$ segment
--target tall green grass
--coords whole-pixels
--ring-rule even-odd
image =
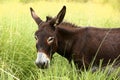
[[[120,70],[120,69],[115,70],[113,73],[107,76],[107,71],[98,70],[97,72],[93,73],[89,70],[90,71],[77,71],[73,63],[72,68],[71,66],[66,59],[60,56],[56,53],[55,54],[53,60],[51,61],[51,65],[49,69],[44,70],[38,69],[34,63],[36,56],[35,42],[34,37],[34,33],[37,29],[37,26],[31,17],[29,9],[29,7],[33,7],[38,15],[44,20],[46,15],[51,15],[55,16],[59,11],[62,7],[64,5],[68,6],[67,7],[67,13],[65,19],[66,20],[81,26],[92,26],[110,28],[120,27],[120,13],[114,10],[111,6],[107,5],[103,5],[97,4],[88,3],[84,4],[85,3],[65,2],[67,1],[59,2],[52,2],[40,1],[32,3],[25,4],[15,1],[11,2],[9,2],[0,4],[0,80],[119,80],[120,78],[117,77],[117,74]]]

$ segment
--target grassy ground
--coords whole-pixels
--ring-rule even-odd
[[[34,37],[34,33],[37,28],[37,26],[31,17],[29,9],[29,7],[33,7],[40,17],[44,20],[46,15],[50,15],[55,16],[59,11],[62,7],[64,5],[68,6],[67,7],[67,13],[65,19],[66,20],[70,22],[77,24],[75,25],[86,26],[92,26],[109,28],[113,28],[120,27],[120,13],[116,11],[110,6],[106,4],[106,5],[97,4],[89,3],[85,3],[83,4],[79,3],[62,1],[56,2],[42,1],[31,3],[25,4],[18,2],[14,2],[16,1],[10,2],[7,1],[5,2],[0,3],[0,80],[120,80],[117,76],[118,70],[114,71],[111,75],[107,76],[106,77],[106,72],[100,71],[98,71],[92,74],[90,71],[81,71],[79,74],[73,64],[73,67],[70,66],[65,58],[63,58],[56,53],[53,60],[52,60],[50,69],[42,70],[37,68],[34,63],[36,56],[35,42]]]

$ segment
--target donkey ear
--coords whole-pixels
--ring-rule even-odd
[[[30,7],[30,10],[32,18],[34,19],[38,26],[42,21],[36,14],[34,10]]]
[[[55,20],[54,25],[55,26],[59,25],[63,20],[66,12],[66,6],[63,6],[63,7],[60,11],[57,16],[54,20]]]

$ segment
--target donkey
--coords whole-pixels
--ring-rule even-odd
[[[94,59],[94,61],[93,65],[99,65],[100,60],[102,60],[102,64],[103,66],[108,64],[109,63],[107,62],[112,63],[116,58],[118,62],[120,59],[119,57],[120,53],[120,28],[112,28],[112,29],[89,27],[80,27],[75,25],[68,22],[63,22],[64,17],[66,12],[66,6],[63,6],[63,7],[57,15],[57,16],[53,18],[48,16],[46,16],[46,21],[41,20],[36,14],[34,10],[31,7],[30,9],[32,18],[34,19],[38,26],[38,30],[35,33],[36,45],[37,53],[37,57],[35,62],[38,67],[42,69],[45,69],[49,67],[50,61],[51,60],[54,53],[56,52],[60,55],[64,57],[65,57],[70,63],[72,59],[73,61],[80,69],[83,65],[87,68],[91,63]]]

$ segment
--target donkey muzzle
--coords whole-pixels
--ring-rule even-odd
[[[38,52],[37,54],[37,58],[35,62],[35,63],[38,67],[39,68],[44,69],[49,67],[50,61],[50,60],[47,55],[43,52]]]

